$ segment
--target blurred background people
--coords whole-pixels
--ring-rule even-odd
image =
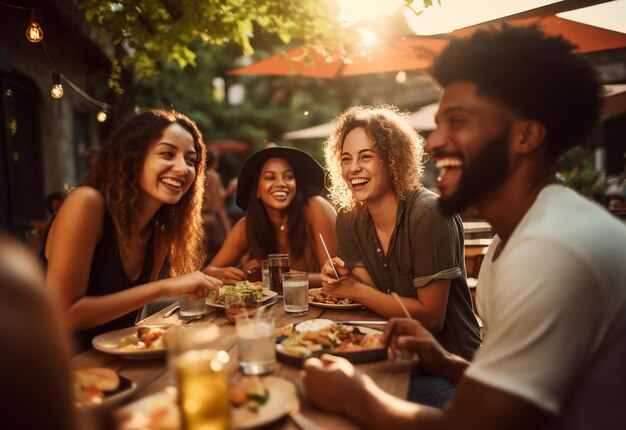
[[[206,163],[207,171],[205,177],[205,186],[202,207],[202,218],[205,231],[207,252],[206,262],[209,262],[215,255],[223,243],[227,235],[231,228],[230,220],[226,208],[225,197],[226,199],[226,192],[223,186],[221,175],[216,170],[219,163],[219,152],[209,148],[207,151],[207,159]]]
[[[97,161],[85,178],[83,184],[68,195],[52,226],[44,249],[48,286],[57,293],[65,310],[70,329],[77,333],[80,349],[90,348],[92,337],[102,333],[134,325],[138,308],[162,296],[176,297],[182,294],[204,295],[206,290],[219,288],[221,282],[198,271],[204,262],[205,248],[201,216],[203,177],[205,169],[205,147],[196,125],[184,115],[173,111],[151,110],[135,116],[118,128],[99,152]],[[171,278],[155,280],[166,258]]]
[[[335,253],[335,210],[325,199],[319,196],[324,187],[324,171],[317,161],[305,152],[294,148],[273,146],[258,150],[244,162],[239,175],[237,185],[237,205],[246,211],[246,216],[236,223],[216,256],[205,269],[206,273],[230,284],[244,279],[261,280],[260,261],[273,253],[286,253],[290,255],[291,269],[309,272],[311,285],[319,285],[319,272],[327,257],[318,234],[323,234],[330,252]],[[244,257],[248,260],[242,267],[241,262]]]

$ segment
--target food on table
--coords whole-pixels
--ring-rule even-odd
[[[280,342],[280,351],[286,354],[304,358],[309,356],[316,352],[344,352],[359,351],[369,349],[379,349],[384,347],[381,333],[363,333],[358,327],[346,326],[339,324],[331,323],[333,324],[326,324],[318,330],[296,331],[294,323],[280,328],[276,331],[276,336],[288,336]]]
[[[99,367],[77,370],[72,372],[75,403],[80,406],[101,404],[104,399],[105,393],[116,390],[119,386],[120,381],[117,373],[111,369]]]
[[[215,292],[209,292],[209,298],[214,302],[221,305],[225,305],[229,300],[240,299],[249,302],[253,302],[260,303],[263,295],[263,284],[260,282],[240,281],[233,285],[225,285],[220,288],[218,297],[215,298]]]
[[[133,351],[137,350],[160,349],[165,347],[164,339],[165,329],[157,327],[138,327],[137,333],[122,338],[118,344],[118,348],[122,350],[128,350]]]
[[[249,375],[249,376],[237,373],[231,379],[230,395],[231,405],[234,407],[243,407],[251,411],[257,412],[259,408],[267,402],[269,394],[260,377],[256,375]]]
[[[339,298],[335,297],[324,291],[321,287],[316,289],[309,289],[309,301],[315,303],[335,304],[342,305],[352,304],[357,303],[347,298]]]

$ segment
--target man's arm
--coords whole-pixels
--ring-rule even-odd
[[[549,414],[524,399],[466,377],[462,378],[454,398],[441,410],[432,408],[403,400],[393,396],[380,389],[368,376],[358,373],[347,360],[336,357],[324,356],[322,360],[310,359],[305,362],[304,384],[310,399],[323,408],[335,412],[347,414],[366,428],[377,429],[383,428],[428,430],[433,429],[496,430],[536,429],[546,425],[551,418]]]

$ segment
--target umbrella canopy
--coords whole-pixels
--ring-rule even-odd
[[[375,47],[362,51],[355,48],[349,56],[341,58],[328,56],[312,48],[308,52],[302,47],[295,48],[283,53],[278,54],[245,67],[230,71],[228,75],[246,75],[250,74],[271,75],[295,75],[331,79],[342,77],[407,70],[424,69],[430,66],[434,57],[441,51],[448,41],[444,38],[421,36],[400,36],[380,41]]]
[[[461,29],[445,35],[433,36],[399,36],[382,40],[375,46],[366,51],[354,48],[347,57],[340,58],[327,56],[313,49],[308,52],[302,47],[292,49],[284,53],[278,54],[245,67],[230,71],[229,75],[293,75],[331,79],[349,76],[430,68],[434,57],[447,45],[451,38],[467,36],[478,29],[505,22],[512,25],[525,25],[536,23],[548,34],[562,36],[578,46],[578,52],[583,53],[607,50],[626,47],[626,34],[561,18],[554,14],[561,12],[603,2],[587,0],[571,0],[524,12],[507,17]]]
[[[435,129],[436,125],[434,121],[434,117],[438,107],[438,103],[433,103],[423,107],[409,115],[409,121],[414,129],[420,131],[431,131]],[[328,137],[332,130],[332,122],[325,123],[315,126],[289,132],[282,134],[281,138],[285,140],[294,140],[316,138],[324,138]]]

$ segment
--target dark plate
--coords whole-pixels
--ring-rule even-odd
[[[98,408],[109,407],[118,404],[132,395],[137,388],[137,384],[125,377],[118,374],[119,380],[119,385],[117,389],[109,392],[104,392],[104,398],[102,402],[97,404],[83,404],[77,406],[81,408]]]
[[[311,357],[318,357],[324,354],[329,354],[346,358],[353,363],[362,363],[379,361],[387,359],[387,348],[371,349],[366,349],[358,351],[340,352],[329,350],[316,351],[306,357],[295,356],[281,351],[282,345],[279,344],[288,336],[281,336],[276,338],[276,351],[277,357],[281,362],[298,367],[302,367],[304,360]],[[353,328],[358,328],[360,332],[366,334],[373,333],[377,333],[382,334],[382,331],[362,326],[356,326]]]

